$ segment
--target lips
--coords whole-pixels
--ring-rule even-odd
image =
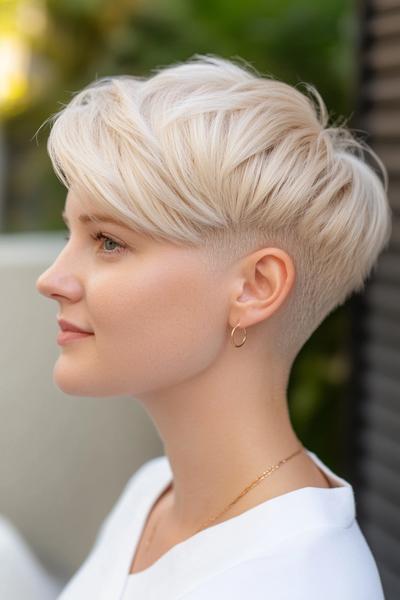
[[[84,333],[88,334],[93,333],[92,331],[81,328],[74,324],[63,319],[58,319],[58,323],[62,331],[67,331],[80,333]]]

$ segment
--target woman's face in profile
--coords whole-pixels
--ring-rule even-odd
[[[39,292],[58,303],[57,317],[94,334],[60,344],[60,354],[54,367],[53,378],[58,387],[68,394],[88,396],[137,395],[177,384],[206,368],[215,358],[227,339],[228,295],[223,289],[223,276],[208,269],[204,253],[197,249],[156,241],[127,227],[107,222],[82,222],[79,218],[83,213],[104,214],[97,206],[85,199],[84,207],[78,195],[71,188],[67,195],[64,212],[69,230],[69,239],[51,266],[35,282]]]

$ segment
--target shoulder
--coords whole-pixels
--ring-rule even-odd
[[[150,459],[141,465],[131,476],[126,483],[121,493],[119,498],[122,498],[130,492],[134,487],[137,488],[140,483],[144,483],[145,481],[153,478],[160,467],[164,466],[167,459],[164,455],[161,455]]]
[[[105,535],[120,523],[124,524],[126,516],[131,516],[132,504],[135,500],[139,500],[146,492],[147,488],[147,484],[152,482],[153,478],[157,476],[157,471],[164,465],[166,458],[162,455],[148,460],[137,469],[127,481],[110,511],[102,523],[97,533],[95,542],[96,544],[105,537]]]
[[[331,527],[305,532],[282,543],[270,554],[250,559],[235,565],[210,578],[199,587],[181,598],[185,600],[215,599],[228,596],[231,600],[239,600],[246,596],[254,600],[266,600],[271,597],[281,600],[339,600],[384,600],[380,577],[373,555],[356,521],[348,528]]]

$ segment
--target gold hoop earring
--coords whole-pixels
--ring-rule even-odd
[[[244,330],[244,336],[242,340],[239,344],[236,344],[234,340],[234,334],[236,330],[239,325],[239,321],[238,324],[232,329],[231,334],[231,338],[235,347],[240,347],[245,343],[247,336],[246,330],[245,328],[241,328]]]

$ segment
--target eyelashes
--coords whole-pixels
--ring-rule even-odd
[[[117,245],[117,248],[110,250],[106,250],[105,251],[103,247],[100,251],[103,255],[112,255],[123,254],[126,250],[126,246],[115,240],[101,231],[99,231],[90,236],[90,237],[96,241],[108,241],[112,243]],[[70,238],[69,232],[68,234],[64,236],[64,239],[68,241]]]
[[[91,236],[94,240],[101,241],[99,240],[105,241],[109,241],[113,243],[113,244],[117,244],[118,247],[113,250],[109,251],[105,251],[103,248],[101,251],[102,253],[107,254],[119,254],[123,253],[126,249],[126,247],[118,242],[112,238],[104,234],[104,233],[100,231]]]

